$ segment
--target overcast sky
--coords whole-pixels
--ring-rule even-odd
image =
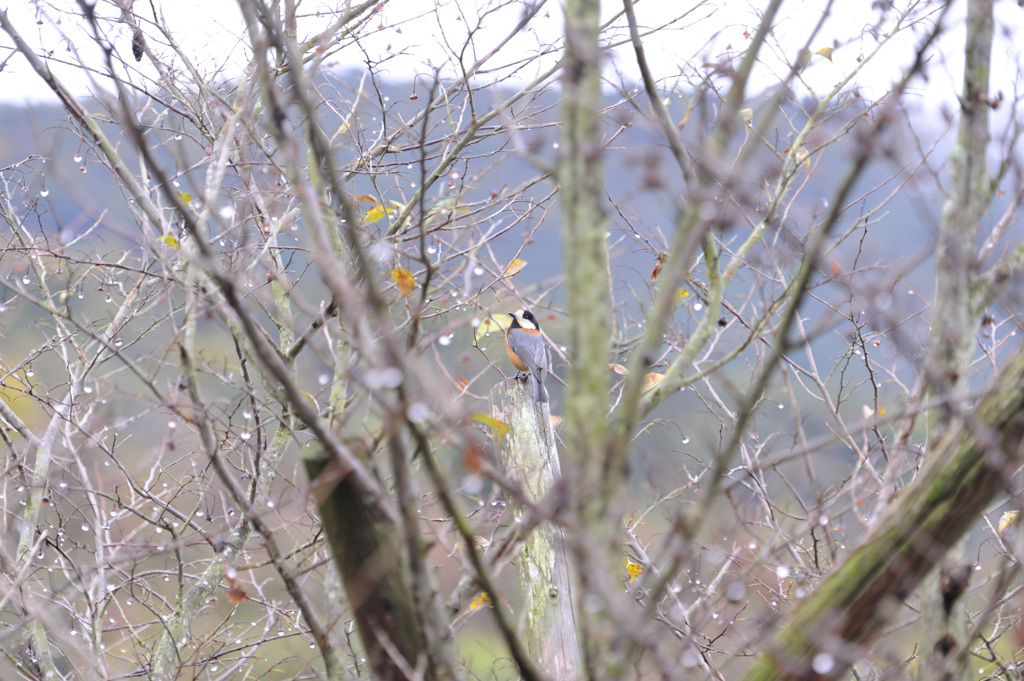
[[[331,62],[334,66],[361,68],[366,59],[389,58],[385,73],[397,81],[452,62],[450,46],[461,44],[467,28],[482,11],[497,4],[488,0],[441,0],[438,7],[430,0],[390,0],[364,33],[361,43],[342,52]],[[638,0],[637,11],[641,25],[658,26],[692,9],[687,19],[645,39],[650,61],[660,77],[673,79],[686,64],[713,61],[726,52],[740,50],[747,42],[743,32],[753,33],[766,0],[720,0],[702,3],[683,0]],[[205,72],[219,71],[229,77],[240,72],[246,60],[240,11],[232,0],[154,0],[184,51]],[[37,3],[32,0],[15,0],[9,3],[10,18],[29,43],[43,51],[52,51],[51,67],[76,93],[84,95],[103,81],[91,82],[78,70],[60,63],[77,59],[102,71],[99,54],[70,9],[76,5],[70,0]],[[827,90],[873,49],[877,41],[865,30],[876,23],[879,14],[867,0],[837,0],[820,36],[812,42],[812,50],[837,44],[831,62],[816,55],[805,75],[812,87]],[[762,52],[762,61],[752,85],[752,91],[776,82],[822,16],[825,0],[789,0],[784,5],[771,42]],[[962,75],[963,20],[967,0],[958,0],[946,21],[948,27],[929,65],[929,80],[916,82],[914,94],[926,106],[952,101]],[[1009,97],[1022,57],[1020,48],[1024,13],[1015,0],[997,2],[997,44],[994,51],[993,90],[1003,89]],[[894,39],[852,81],[868,99],[883,94],[910,60],[921,30],[910,30]],[[503,65],[557,45],[563,28],[559,2],[548,0],[535,19],[505,49],[496,62]],[[53,101],[54,97],[20,57],[14,57],[0,74],[0,100],[14,103]],[[486,18],[475,42],[476,54],[483,54],[517,22],[524,3],[519,2]],[[329,22],[328,12],[337,2],[301,0],[300,38],[315,33]],[[607,62],[606,75],[610,80],[631,85],[638,79],[632,51],[620,46]],[[131,34],[119,25],[107,37],[122,54],[129,55]],[[524,80],[554,62],[556,51],[516,74]],[[602,4],[605,16],[622,9],[620,3],[607,0]],[[0,44],[6,57],[13,42],[0,33]],[[151,18],[149,2],[139,3],[142,16]],[[138,68],[151,77],[156,71],[145,61]],[[908,6],[905,1],[896,3],[897,10]],[[625,36],[624,27],[611,35]]]

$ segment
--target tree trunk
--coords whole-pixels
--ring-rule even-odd
[[[1010,360],[978,408],[971,413],[972,429],[962,425],[946,434],[931,453],[931,463],[916,481],[904,491],[900,501],[866,541],[797,608],[791,621],[773,640],[745,677],[746,681],[839,679],[861,654],[861,646],[873,641],[897,608],[953,545],[970,530],[985,507],[1003,490],[1024,457],[1024,393],[1019,389],[1024,376],[1024,350]],[[977,432],[987,436],[979,443]]]
[[[567,471],[574,483],[572,506],[579,532],[593,541],[574,545],[581,598],[598,599],[613,592],[622,560],[614,523],[605,523],[598,499],[604,476],[622,474],[604,470],[604,444],[609,406],[607,366],[614,320],[610,303],[606,236],[607,226],[602,181],[600,130],[602,52],[599,40],[600,0],[566,0],[563,11],[565,22],[565,51],[562,67],[562,115],[561,156],[557,172],[563,216],[562,237],[564,256],[566,304],[571,322],[566,345],[571,348],[562,434]],[[620,674],[624,668],[621,647],[608,645],[618,635],[616,623],[604,613],[580,620],[586,676],[597,679]]]
[[[575,681],[581,674],[570,569],[571,555],[561,528],[551,523],[541,523],[525,539],[515,561],[519,581],[525,630],[522,634],[532,658],[551,681]],[[497,443],[497,455],[500,465],[510,479],[519,485],[524,496],[531,502],[539,501],[555,484],[561,475],[554,431],[551,421],[548,403],[535,403],[529,382],[522,386],[510,379],[495,385],[490,394],[492,416],[510,426],[510,432]],[[527,510],[511,498],[509,506],[515,527],[519,525]]]
[[[977,244],[981,219],[991,199],[991,182],[986,156],[989,139],[988,81],[993,32],[993,0],[969,0],[966,25],[965,68],[958,139],[951,158],[950,195],[943,209],[936,254],[936,291],[930,347],[932,395],[944,402],[930,414],[928,452],[934,451],[942,434],[956,427],[968,396],[970,366],[976,350],[976,331],[978,327]],[[962,594],[967,585],[951,585],[964,573],[962,563],[964,550],[963,541],[952,548],[946,562],[924,580],[921,590],[922,627],[921,658],[917,676],[920,681],[964,681],[973,678],[969,657],[968,622]]]
[[[354,488],[350,477],[335,469],[341,465],[330,458],[322,446],[315,443],[302,449],[302,457],[313,488],[328,541],[340,572],[349,604],[354,613],[360,636],[367,650],[367,657],[375,678],[384,681],[401,681],[411,678],[426,653],[423,636],[414,606],[413,597],[402,562],[401,542],[394,519],[382,518]]]

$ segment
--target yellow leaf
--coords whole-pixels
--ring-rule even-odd
[[[395,282],[400,293],[403,297],[407,297],[418,285],[413,275],[407,269],[398,267],[391,270],[391,276]]]
[[[173,249],[178,249],[179,245],[178,241],[174,236],[170,235],[165,235],[158,238],[157,241],[164,244],[169,247]]]
[[[825,47],[816,51],[815,55],[816,54],[820,55],[826,58],[831,62],[832,62],[833,47]]]
[[[371,223],[378,221],[384,217],[386,213],[384,208],[378,204],[369,209],[362,217],[363,221]]]
[[[682,288],[678,288],[675,293],[675,302],[680,302],[690,296],[690,292]]]
[[[608,364],[608,368],[618,374],[623,375],[628,375],[628,369],[624,366],[620,364],[616,364],[612,363],[613,364]]]
[[[491,318],[484,319],[476,328],[475,333],[475,338],[478,342],[482,337],[488,337],[492,333],[503,332],[511,323],[511,318],[506,314],[500,314],[497,319]]]
[[[316,411],[319,413],[320,409],[319,405],[316,399],[312,395],[305,391],[300,391],[300,393],[306,397],[310,402]]]
[[[664,378],[663,374],[651,372],[645,375],[643,390],[646,391],[651,389],[658,385]]]
[[[877,411],[878,414],[884,416],[886,412],[886,408],[884,407],[879,407]]]
[[[405,206],[395,201],[389,200],[388,202],[392,206],[384,206],[371,196],[367,195],[360,195],[355,198],[362,201],[373,203],[373,205],[363,216],[363,222],[375,222],[381,219],[386,215],[393,215],[397,212],[400,212]]]
[[[485,607],[490,607],[492,604],[489,596],[485,593],[481,592],[474,597],[468,607],[469,612],[475,612]]]
[[[357,195],[352,198],[357,201],[364,202],[372,203],[378,205],[380,204],[375,197],[368,195]]]
[[[1001,532],[1018,518],[1019,514],[1019,511],[1006,511],[1001,515],[998,525],[998,531]]]
[[[628,558],[627,561],[626,567],[629,577],[629,582],[632,583],[639,575],[643,573],[644,569],[642,565],[628,561]]]
[[[562,417],[555,415],[551,415],[550,420],[553,427],[556,428],[561,425],[563,421]]]
[[[521,259],[516,258],[509,264],[505,270],[504,275],[509,277],[513,276],[522,270],[527,264],[527,262]]]
[[[8,375],[5,379],[4,385],[1,387],[5,390],[3,392],[9,399],[10,397],[9,391],[14,390],[20,391],[25,390],[29,390],[29,387],[14,375]]]
[[[185,192],[180,192],[180,197],[183,202],[187,205],[193,203],[193,198],[189,193]]]
[[[510,427],[504,422],[482,413],[470,414],[471,419],[487,426],[490,428],[496,440],[500,439],[510,432]]]

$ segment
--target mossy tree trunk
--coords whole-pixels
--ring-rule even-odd
[[[543,522],[527,534],[515,560],[522,602],[523,636],[531,657],[551,681],[575,681],[582,673],[576,629],[577,624],[574,608],[570,550],[561,528],[550,522]],[[510,432],[497,443],[498,461],[509,480],[517,484],[527,502],[539,502],[555,486],[561,475],[555,436],[548,404],[534,402],[530,384],[518,385],[512,379],[497,384],[490,392],[491,415],[509,426]],[[514,527],[520,527],[530,508],[511,496],[509,506]]]
[[[563,215],[563,235],[568,312],[571,319],[569,345],[573,353],[567,380],[568,388],[563,435],[569,460],[584,469],[601,461],[594,453],[600,449],[606,428],[604,416],[608,408],[607,364],[610,350],[611,321],[606,240],[607,219],[603,199],[599,113],[602,103],[600,85],[600,48],[598,42],[599,1],[595,0],[567,0],[565,7],[566,53],[564,59],[562,156],[558,171]]]
[[[606,236],[607,225],[602,178],[600,126],[602,53],[599,38],[600,0],[566,0],[563,6],[565,21],[565,52],[562,64],[562,152],[557,173],[562,207],[565,295],[570,320],[568,346],[571,350],[562,432],[567,473],[574,481],[572,506],[580,537],[589,537],[589,542],[577,542],[574,548],[582,599],[611,594],[617,574],[615,525],[604,523],[603,506],[597,501],[603,475],[604,446],[609,406],[609,384],[607,372],[612,332]],[[621,657],[608,642],[619,635],[618,626],[606,615],[596,615],[582,619],[580,628],[587,676],[594,679],[615,676],[623,669]]]
[[[929,376],[933,396],[942,402],[929,416],[928,456],[934,456],[941,435],[958,424],[968,396],[970,367],[976,350],[976,331],[979,327],[979,305],[983,296],[977,284],[979,264],[977,250],[980,223],[993,194],[986,153],[990,138],[988,83],[993,34],[993,0],[969,0],[966,26],[965,65],[958,138],[950,164],[950,193],[943,210],[936,252],[936,291],[930,345],[931,362]],[[933,571],[924,581],[921,588],[922,636],[919,681],[958,681],[972,678],[968,634],[969,625],[963,595],[970,572],[963,564],[964,545],[962,541],[953,546],[941,568]]]
[[[363,643],[367,650],[367,658],[375,678],[385,681],[397,681],[414,677],[416,669],[424,669],[426,649],[402,555],[402,545],[395,519],[383,517],[364,500],[353,484],[322,446],[316,443],[303,448],[303,462],[310,478],[323,526]],[[433,678],[427,665],[427,679]]]
[[[775,636],[747,675],[745,681],[766,681],[770,679],[813,680],[844,678],[846,671],[859,657],[863,646],[876,638],[898,607],[975,523],[979,514],[1003,490],[1024,457],[1024,392],[1020,387],[1024,377],[1024,352],[1019,352],[1006,366],[979,406],[969,414],[970,425],[961,425],[945,434],[931,453],[931,462],[866,541],[798,607],[791,622]]]

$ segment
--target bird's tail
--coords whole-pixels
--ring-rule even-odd
[[[538,379],[536,375],[532,375],[534,385],[535,401],[541,403],[547,403],[549,399],[547,391],[542,381]]]

